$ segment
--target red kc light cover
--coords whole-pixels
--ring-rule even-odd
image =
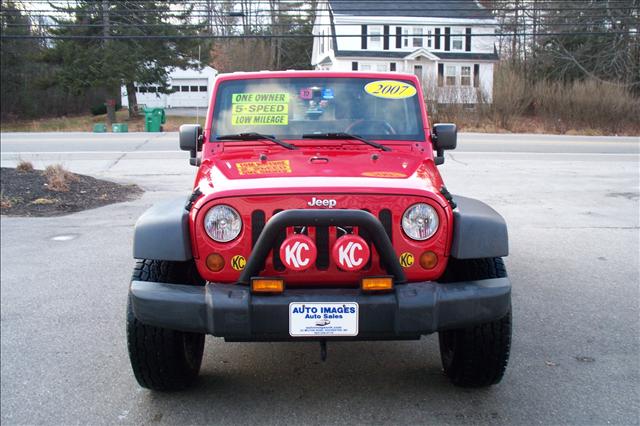
[[[333,247],[332,254],[333,259],[339,268],[348,271],[356,271],[362,269],[368,262],[370,255],[369,247],[363,238],[357,235],[349,234],[337,239]]]
[[[285,239],[280,248],[280,259],[286,267],[288,269],[296,271],[303,271],[314,265],[317,257],[317,249],[312,239],[306,235],[300,234],[295,234]]]

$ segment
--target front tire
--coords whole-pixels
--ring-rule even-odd
[[[191,333],[162,328],[143,324],[137,320],[132,308],[131,298],[129,297],[127,308],[127,338],[130,361],[136,379],[141,386],[152,390],[165,391],[184,389],[194,382],[199,372],[203,355],[205,335],[200,333]],[[203,285],[203,281],[198,275],[192,262],[176,262],[149,260],[141,260],[136,263],[133,274],[132,280],[199,285]]]
[[[496,384],[500,382],[505,372],[509,357],[511,344],[512,327],[511,306],[506,315],[497,320],[465,328],[449,330],[439,332],[440,351],[444,372],[455,385],[465,387],[484,387]],[[494,258],[463,260],[451,258],[444,276],[446,282],[450,282],[507,277],[506,269],[501,258]]]

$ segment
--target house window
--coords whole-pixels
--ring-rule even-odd
[[[172,87],[171,91],[174,92],[179,92],[180,90],[180,86],[172,86]]]
[[[181,91],[184,92],[188,92],[189,90],[189,86],[188,86],[184,85],[186,86],[181,86]]]
[[[151,93],[156,93],[157,91],[157,87],[155,86],[149,86],[148,88],[148,92]]]
[[[376,50],[381,48],[381,38],[382,31],[380,27],[378,26],[372,26],[370,31],[370,35],[369,39],[370,43],[370,48]]]
[[[464,46],[464,38],[463,34],[461,30],[454,30],[454,33],[452,34],[451,43],[451,47],[453,51],[459,51],[463,50]]]
[[[396,69],[396,64],[395,62],[391,62],[390,64],[390,68],[388,69],[392,72],[394,72],[398,69]]]
[[[363,64],[360,66],[360,70],[363,71],[371,71],[371,65],[369,64]]]
[[[427,47],[430,48],[432,47],[432,30],[428,30],[427,33]]]
[[[353,62],[352,63],[352,71],[357,71],[358,69],[358,63],[359,62],[355,61]]]
[[[190,86],[190,91],[193,92],[197,92],[198,90],[198,86]]]
[[[448,86],[455,86],[456,84],[456,66],[447,65],[446,67],[445,65],[445,85]]]
[[[408,28],[403,28],[402,32],[403,46],[404,47],[408,47],[409,45],[409,32]]]
[[[471,66],[462,66],[461,69],[461,77],[460,82],[461,86],[471,86]]]
[[[139,92],[142,93],[147,93],[147,87],[141,86],[143,87],[139,87]]]
[[[199,91],[202,92],[207,92],[207,86],[199,86]]]
[[[413,28],[413,34],[412,43],[413,47],[423,47],[423,29],[421,28]]]
[[[376,67],[376,71],[381,72],[386,72],[387,70],[387,65],[385,64],[377,64]]]

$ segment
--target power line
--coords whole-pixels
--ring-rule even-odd
[[[181,39],[259,39],[282,38],[318,38],[329,37],[328,35],[300,34],[279,35],[261,34],[231,35],[212,35],[208,34],[196,35],[138,35],[133,34],[123,35],[112,35],[108,36],[100,35],[43,35],[1,35],[0,39],[51,39],[55,40],[76,39],[95,40],[142,39],[168,40]],[[578,35],[587,36],[606,35],[610,36],[615,35],[628,35],[629,31],[617,31],[601,32],[585,31],[583,32],[553,32],[531,33],[518,32],[510,33],[495,33],[471,34],[471,37],[510,37],[531,36],[535,35],[539,37],[550,36],[563,36]],[[351,37],[362,37],[362,35],[336,35],[334,36],[340,38]]]
[[[613,6],[603,3],[594,3],[598,6],[587,7],[580,5],[573,7],[561,6],[563,7],[538,7],[532,8],[529,10],[542,11],[574,11],[587,12],[589,11],[636,10],[640,9],[638,5]],[[57,9],[2,10],[0,13],[16,13],[25,12],[28,14],[71,14],[75,15],[92,13],[92,11],[80,8],[59,8]],[[484,12],[501,11],[528,11],[523,7],[500,7],[483,9],[463,7],[451,7],[449,8],[439,8],[435,11],[442,12],[476,12],[480,13]],[[174,9],[143,9],[131,8],[128,10],[137,13],[157,13],[176,14],[185,13]],[[333,15],[339,15],[345,12],[362,12],[362,8],[345,8],[338,11],[333,11]],[[309,8],[288,9],[284,8],[279,13],[290,12],[303,12],[308,13],[313,10]],[[365,12],[388,12],[390,8],[377,7],[375,8],[367,8]],[[415,13],[415,7],[408,7],[404,8],[394,8],[393,12],[408,12]],[[266,10],[262,9],[252,10],[247,11],[253,14],[258,13],[273,13],[271,9]],[[190,12],[203,13],[209,12],[209,9],[194,9]],[[115,9],[109,12],[117,13],[123,11]],[[204,3],[200,3],[202,6],[207,5]],[[322,14],[327,13],[323,11]]]
[[[103,23],[41,23],[37,22],[28,24],[14,24],[8,23],[4,25],[7,27],[23,27],[28,26],[38,28],[85,28],[102,27]],[[528,22],[517,23],[519,27],[539,26],[577,26],[590,25],[599,26],[605,22],[558,22],[554,23],[545,21],[536,23]],[[159,27],[166,27],[168,24],[128,23],[115,22],[114,27],[146,27],[150,28]],[[206,25],[206,21],[196,24],[171,24],[171,27],[180,28],[198,28]],[[291,27],[292,23],[279,24],[281,23],[269,23],[265,26],[274,27]],[[223,23],[214,25],[217,27],[239,27],[241,24],[233,23]],[[493,23],[475,24],[467,24],[467,26],[499,26],[499,24]],[[352,26],[355,24],[349,24],[344,23],[340,24],[334,24],[334,26]],[[463,26],[466,24],[451,24],[451,26]],[[607,16],[603,16],[599,19],[607,18]],[[395,23],[391,26],[397,26]]]

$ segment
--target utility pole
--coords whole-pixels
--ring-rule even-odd
[[[110,34],[110,26],[109,11],[110,7],[109,0],[102,0],[102,8],[103,30],[103,36],[105,37],[103,40],[103,49],[106,54],[109,44],[109,39],[107,38]],[[106,99],[107,123],[109,126],[116,121],[115,110],[116,101],[113,96],[112,87],[106,87],[107,92]]]
[[[513,34],[512,37],[512,46],[511,51],[513,64],[516,65],[517,61],[517,35],[518,29],[519,5],[519,1],[517,0],[515,1],[514,12]]]

